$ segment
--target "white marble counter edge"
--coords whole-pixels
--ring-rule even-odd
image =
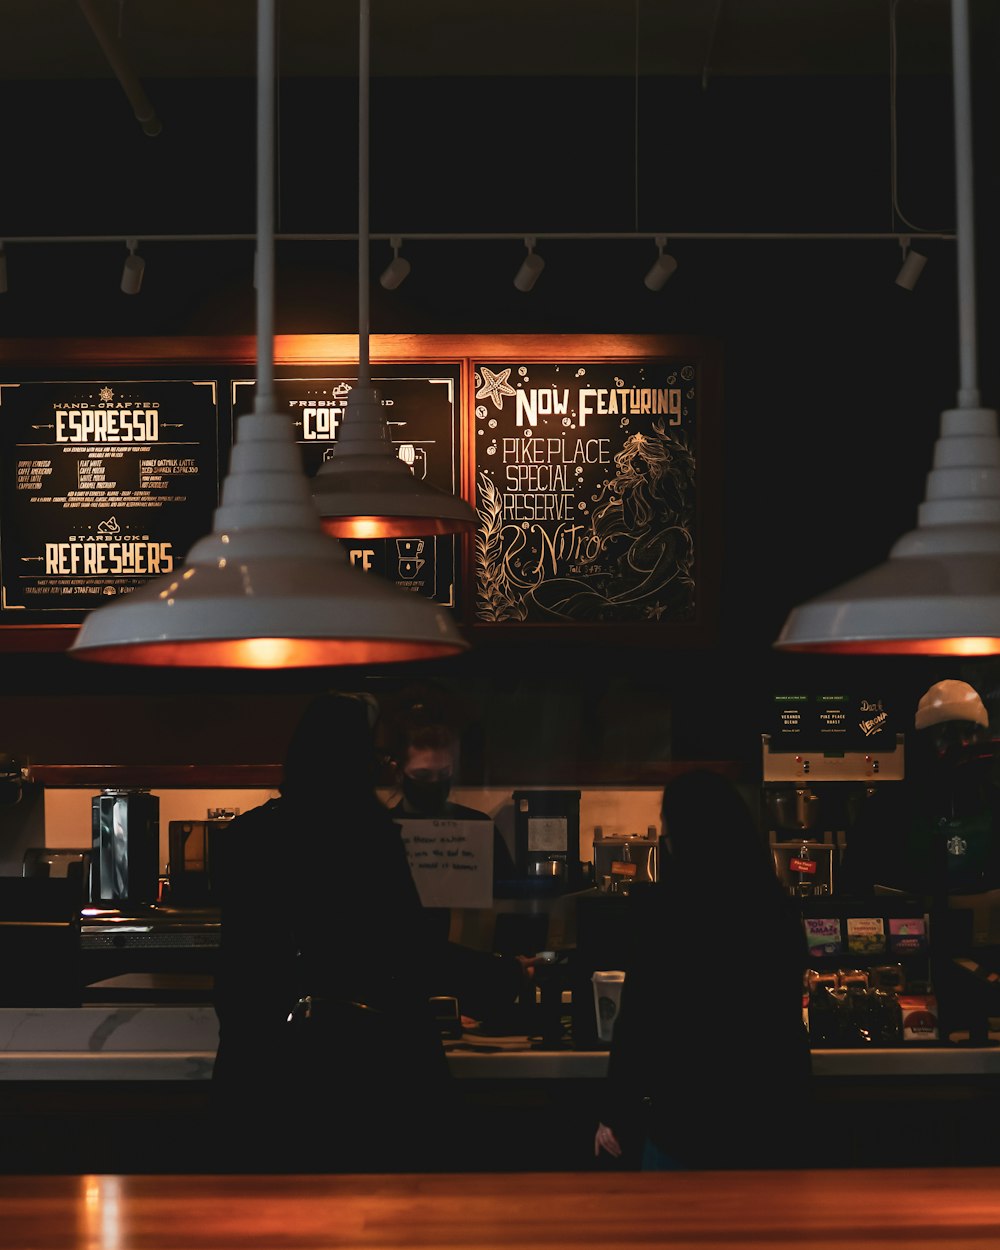
[[[193,1051],[112,1051],[103,1052],[41,1051],[0,1051],[0,1081],[26,1081],[49,1080],[76,1081],[161,1081],[187,1080],[204,1081],[210,1080],[215,1057],[215,1050]]]
[[[209,1081],[215,1056],[214,1050],[72,1052],[68,1051],[9,1051],[0,1052],[0,1081],[62,1080],[67,1081]],[[818,1077],[877,1077],[1000,1075],[1000,1048],[968,1048],[946,1049],[814,1050],[813,1070]],[[532,1079],[601,1078],[607,1070],[607,1051],[528,1051],[481,1054],[466,1052],[449,1054],[449,1066],[457,1079]]]

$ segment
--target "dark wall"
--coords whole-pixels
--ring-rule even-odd
[[[126,706],[140,733],[110,730],[109,749],[152,760],[165,749],[159,725],[178,721],[142,713],[132,696],[172,699],[205,711],[190,718],[190,752],[218,758],[219,716],[236,700],[297,695],[317,685],[367,685],[390,694],[411,680],[435,679],[460,693],[474,740],[468,763],[477,780],[502,780],[530,760],[541,780],[570,781],[606,758],[730,758],[756,767],[766,696],[775,688],[868,687],[907,707],[939,676],[964,676],[991,698],[995,667],[897,659],[873,661],[777,656],[769,648],[791,606],[883,560],[894,540],[914,525],[942,409],[955,403],[958,375],[954,243],[927,241],[928,265],[915,292],[893,285],[901,254],[895,241],[672,241],[679,271],[659,294],[640,281],[656,250],[645,241],[541,241],[548,266],[533,292],[522,295],[510,281],[523,253],[520,241],[408,242],[412,274],[396,293],[372,284],[372,332],[640,332],[700,334],[719,339],[724,356],[721,604],[716,642],[696,649],[482,643],[468,656],[411,669],[294,674],[171,674],[91,667],[61,656],[0,656],[1,750],[20,751],[17,698],[39,700],[47,715],[86,730],[96,706],[113,727]],[[632,80],[378,79],[373,83],[371,230],[387,232],[878,231],[907,228],[891,211],[888,88],[883,79],[814,78],[642,80],[637,107]],[[254,105],[252,84],[236,80],[147,83],[165,130],[157,140],[142,136],[116,84],[0,84],[0,108],[8,119],[3,235],[253,232],[254,224]],[[2,338],[253,333],[252,243],[149,243],[142,295],[119,294],[122,244],[8,246],[9,292],[0,298]],[[289,233],[357,229],[356,84],[296,80],[280,84],[278,229]],[[899,209],[924,229],[954,227],[950,80],[905,78],[899,84]],[[351,332],[357,329],[356,245],[278,243],[277,331]],[[1000,319],[992,283],[998,186],[995,85],[986,47],[976,48],[976,168],[980,343],[988,348]],[[237,716],[224,758],[254,740],[253,759],[284,748],[272,720]],[[995,354],[982,349],[979,382],[987,405],[1000,393]],[[373,277],[390,256],[386,243],[374,243]]]

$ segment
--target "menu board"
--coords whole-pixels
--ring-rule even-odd
[[[398,456],[412,473],[449,495],[473,487],[478,526],[472,535],[340,540],[352,564],[453,610],[476,632],[519,630],[523,635],[594,626],[605,636],[698,644],[710,641],[716,624],[720,519],[717,504],[719,359],[712,340],[682,336],[448,336],[417,336],[404,347],[386,340],[371,371]],[[0,577],[0,649],[59,647],[62,631],[40,627],[78,625],[89,611],[182,564],[195,541],[209,533],[240,416],[253,410],[255,341],[247,339],[83,340],[54,347],[46,341],[14,341],[0,353]],[[308,343],[278,342],[274,387],[278,410],[289,415],[306,475],[312,477],[333,451],[358,369],[354,336],[310,336]]]
[[[800,692],[783,692],[772,695],[767,712],[767,728],[770,751],[819,751],[832,754],[854,751],[894,750],[897,735],[905,729],[897,707],[884,693],[872,690]]]
[[[218,495],[218,389],[216,381],[100,378],[0,383],[0,437],[2,444],[0,479],[0,601],[5,621],[77,623],[86,612],[180,565],[192,543],[209,530]]]
[[[373,372],[372,384],[378,389],[397,454],[415,476],[452,495],[460,491],[459,396],[460,373],[457,367],[436,367],[427,371],[405,365],[397,373]],[[430,536],[393,539],[341,539],[352,563],[448,607],[456,606],[457,546],[454,536]],[[346,412],[348,394],[357,381],[356,373],[327,369],[322,377],[282,377],[275,380],[274,390],[277,407],[291,416],[306,473],[311,478],[330,454]],[[253,410],[254,380],[238,379],[232,382],[232,404],[234,419]]]
[[[695,622],[699,607],[699,407],[703,389],[698,357],[594,363],[493,360],[474,363],[476,508],[474,623],[501,625],[628,623],[658,627]]]

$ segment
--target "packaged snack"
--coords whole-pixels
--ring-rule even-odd
[[[852,952],[868,954],[880,954],[886,952],[886,939],[883,919],[879,917],[850,917],[846,920],[848,949]]]
[[[889,950],[893,953],[907,953],[923,952],[927,950],[927,940],[926,923],[924,917],[889,918]]]
[[[938,1008],[936,997],[931,994],[900,995],[898,1000],[902,1019],[902,1039],[904,1043],[939,1040],[938,1015]]]
[[[809,954],[815,956],[824,956],[840,954],[842,950],[842,939],[840,921],[837,917],[829,918],[806,917],[803,922],[807,939]]]

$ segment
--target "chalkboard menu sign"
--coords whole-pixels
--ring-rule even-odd
[[[881,693],[867,689],[863,692],[852,691],[784,692],[772,696],[768,717],[769,746],[772,751],[785,752],[817,751],[832,754],[854,751],[886,751],[895,748],[897,733],[904,732],[906,727],[896,707]]]
[[[375,335],[371,341],[372,381],[381,396],[397,454],[412,472],[448,494],[464,494],[478,511],[473,535],[341,541],[352,563],[451,609],[474,633],[562,636],[599,628],[602,638],[704,646],[716,628],[720,528],[717,487],[720,359],[716,342],[698,336],[606,335]],[[240,416],[253,410],[256,341],[247,337],[84,340],[6,340],[0,343],[0,650],[63,647],[86,613],[181,565],[194,542],[209,532]],[[331,453],[357,376],[357,338],[351,335],[275,336],[275,393],[278,409],[290,415],[306,475],[312,477]]]
[[[501,625],[640,625],[652,629],[697,623],[700,607],[699,558],[703,529],[700,503],[700,438],[702,383],[699,358],[692,357],[614,362],[477,360],[474,365],[476,507],[474,623]]]
[[[396,452],[416,476],[449,493],[458,493],[460,484],[459,405],[460,369],[448,366],[427,370],[408,366],[391,373],[374,369],[371,381],[380,393]],[[340,540],[353,563],[449,607],[456,606],[457,559],[456,540],[452,535],[402,539]],[[329,455],[346,412],[348,394],[357,381],[356,373],[325,370],[323,376],[278,377],[274,388],[278,410],[289,413],[302,451],[304,469],[311,478]],[[253,409],[254,380],[238,379],[232,382],[233,419]]]
[[[4,619],[28,623],[78,623],[86,612],[180,565],[192,543],[209,530],[218,495],[218,389],[216,381],[105,377],[0,383],[0,435],[3,449],[0,476],[0,590]]]

